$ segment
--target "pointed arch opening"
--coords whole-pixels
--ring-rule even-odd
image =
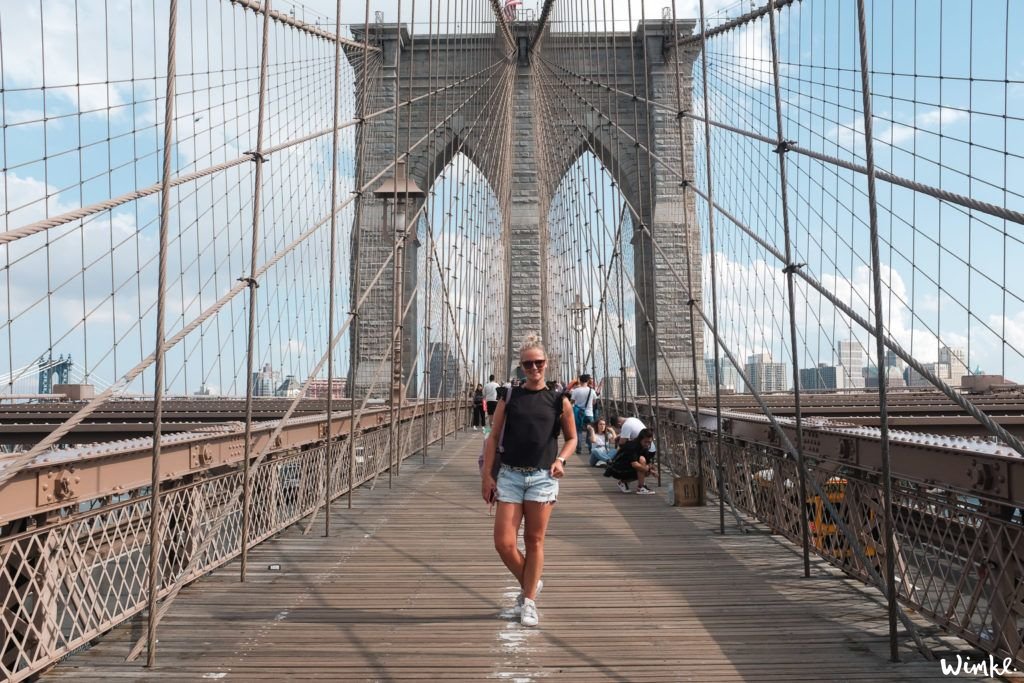
[[[501,205],[486,174],[472,159],[463,146],[440,150],[428,170],[431,183],[417,233],[419,246],[416,267],[419,301],[416,327],[423,332],[418,375],[422,389],[419,395],[432,398],[452,398],[465,395],[466,390],[506,365],[507,309],[507,257]],[[443,159],[434,176],[429,174]]]
[[[557,375],[566,379],[584,373],[593,375],[602,388],[602,395],[611,400],[622,400],[635,395],[639,364],[644,358],[638,354],[636,328],[638,315],[633,241],[634,223],[627,199],[615,175],[589,146],[582,145],[579,153],[566,168],[553,194],[547,217],[549,243],[547,304],[550,315],[548,326],[550,336],[549,353]]]

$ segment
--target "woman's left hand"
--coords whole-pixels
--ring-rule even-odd
[[[564,466],[561,461],[556,459],[552,465],[551,469],[551,473],[552,477],[558,479],[564,476],[565,471]]]

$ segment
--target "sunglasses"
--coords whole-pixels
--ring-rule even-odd
[[[521,361],[521,365],[522,365],[524,369],[540,369],[544,367],[546,363],[545,359],[540,360],[525,360]]]

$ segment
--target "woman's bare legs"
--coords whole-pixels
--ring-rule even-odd
[[[548,523],[555,503],[542,503],[529,501],[523,503],[524,516],[526,521],[524,535],[526,549],[525,564],[521,580],[524,597],[532,600],[536,598],[537,585],[543,571],[544,557],[543,547]]]
[[[505,565],[522,586],[523,578],[527,558],[518,550],[518,530],[524,515],[524,504],[507,503],[498,501],[494,527],[494,542],[495,548]]]

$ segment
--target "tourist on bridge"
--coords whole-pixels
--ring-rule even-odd
[[[619,490],[623,493],[630,493],[629,482],[638,481],[637,495],[651,495],[656,493],[646,486],[646,477],[654,473],[655,469],[647,460],[648,451],[653,445],[653,431],[645,428],[639,432],[636,438],[621,446],[617,454],[606,467],[604,475],[616,479]]]
[[[570,397],[572,403],[577,435],[577,454],[582,453],[583,442],[588,430],[594,419],[594,401],[596,397],[596,392],[593,387],[593,382],[590,375],[584,373],[579,376],[579,380],[575,387],[571,390]]]
[[[574,452],[576,440],[572,410],[568,399],[546,388],[543,371],[548,360],[538,335],[530,335],[520,346],[520,362],[526,376],[525,382],[509,391],[506,399],[499,402],[493,418],[491,433],[485,442],[483,465],[481,469],[483,499],[489,503],[498,502],[494,526],[494,544],[503,562],[519,583],[521,590],[516,602],[522,626],[537,626],[539,619],[535,601],[540,590],[544,558],[543,547],[548,522],[559,492],[559,479],[563,476],[566,460]],[[518,549],[518,529],[525,518],[525,554]],[[560,430],[566,440],[559,451],[557,437]],[[493,474],[495,465],[501,463],[496,480]]]
[[[488,416],[488,420],[493,424],[493,418],[497,405],[498,398],[497,391],[499,385],[495,380],[495,376],[491,374],[487,383],[483,385],[483,401],[485,402],[486,412]]]
[[[483,385],[478,383],[473,393],[472,399],[473,403],[473,413],[472,426],[474,431],[485,426],[485,419],[483,393]]]
[[[590,447],[590,466],[605,466],[616,455],[616,435],[615,430],[608,426],[606,418],[597,418],[596,423],[587,426],[589,449]]]
[[[618,428],[618,446],[622,447],[631,441],[635,440],[647,426],[637,418],[625,418],[621,416],[612,420]],[[649,459],[657,452],[657,448],[654,444],[654,439],[651,439],[650,446],[647,451]]]
[[[613,418],[613,421],[618,430],[618,444],[623,445],[627,442],[636,438],[637,436],[646,426],[639,418],[618,416]]]

